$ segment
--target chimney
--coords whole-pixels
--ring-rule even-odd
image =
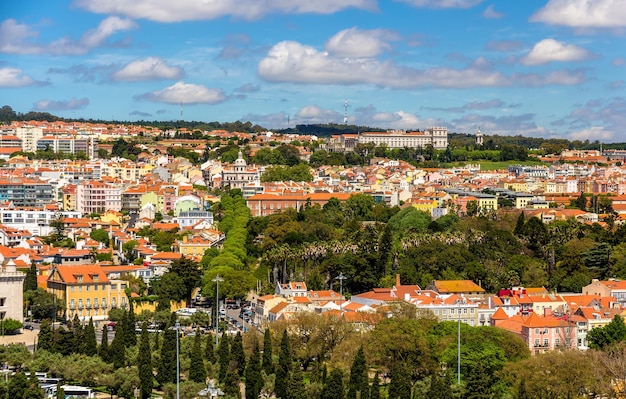
[[[396,281],[395,286],[397,287],[401,286],[400,278],[400,274],[396,274]]]

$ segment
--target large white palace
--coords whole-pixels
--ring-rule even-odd
[[[363,144],[372,143],[377,146],[383,144],[389,149],[400,148],[424,148],[429,145],[438,150],[443,150],[447,148],[448,144],[448,131],[447,127],[432,127],[422,131],[391,130],[384,132],[365,132],[354,134],[333,135],[328,142],[327,149],[330,151],[340,152],[353,151],[356,144]]]

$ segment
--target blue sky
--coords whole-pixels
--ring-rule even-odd
[[[343,123],[346,103],[348,123],[391,129],[421,129],[442,124],[454,132],[474,133],[479,125],[484,134],[494,134],[626,142],[626,1],[620,0],[271,0],[43,0],[3,1],[0,5],[0,102],[20,112],[47,111],[60,116],[125,120],[180,120],[183,102],[183,119],[220,122],[247,121],[272,129],[311,123]]]

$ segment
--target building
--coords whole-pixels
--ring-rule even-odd
[[[0,321],[9,318],[23,322],[23,283],[25,278],[25,274],[17,270],[15,263],[13,261],[9,261],[4,267],[0,266]]]
[[[435,149],[440,150],[445,150],[448,146],[448,131],[446,127],[432,127],[422,131],[412,131],[408,132],[403,130],[393,130],[385,132],[364,132],[359,134],[358,141],[359,144],[373,143],[377,146],[384,144],[388,149],[409,148],[424,148],[430,145]]]
[[[247,205],[250,209],[253,217],[271,215],[269,214],[279,213],[286,209],[290,208],[298,210],[308,205],[318,204],[322,206],[328,202],[331,198],[335,198],[342,202],[346,201],[352,194],[348,193],[312,193],[310,194],[257,194],[250,197],[246,200]]]
[[[23,152],[30,152],[35,153],[37,150],[37,144],[39,139],[43,137],[43,129],[39,127],[32,126],[24,125],[15,129],[15,136],[21,140],[21,147]]]
[[[238,157],[232,167],[223,166],[221,184],[225,186],[230,186],[230,188],[243,188],[243,186],[260,182],[260,177],[261,173],[260,169],[256,167],[248,166],[241,152],[239,150]],[[212,182],[212,177],[203,174],[204,181],[210,186]]]
[[[121,189],[112,185],[98,181],[92,181],[83,183],[77,185],[75,189],[76,193],[75,198],[75,210],[84,215],[88,215],[92,213],[97,213],[101,214],[109,210],[118,211],[122,210],[122,198]],[[71,194],[67,200],[68,206],[71,204]],[[64,192],[64,205],[65,203],[65,194]]]
[[[185,211],[181,211],[178,215],[176,219],[178,222],[181,230],[186,228],[191,227],[202,221],[207,221],[211,226],[214,222],[214,218],[212,212],[199,210],[200,209],[193,209]]]
[[[28,230],[33,236],[46,236],[52,233],[55,229],[49,225],[54,220],[60,217],[67,218],[76,218],[80,217],[80,212],[72,211],[57,211],[44,208],[46,207],[36,208],[0,207],[0,220],[2,225],[16,229]]]
[[[12,177],[0,179],[0,202],[6,202],[11,201],[15,207],[41,207],[47,204],[54,203],[56,199],[53,194],[53,188],[51,184],[35,179],[19,178]]]
[[[37,142],[37,150],[44,150],[49,149],[56,153],[73,154],[83,153],[91,159],[94,158],[96,151],[95,152],[96,145],[93,138],[88,137],[82,138],[77,138],[70,135],[55,135],[53,136],[42,136]]]

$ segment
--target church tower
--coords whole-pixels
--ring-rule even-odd
[[[483,146],[483,135],[480,130],[480,126],[479,125],[475,136],[475,142],[477,146]]]

